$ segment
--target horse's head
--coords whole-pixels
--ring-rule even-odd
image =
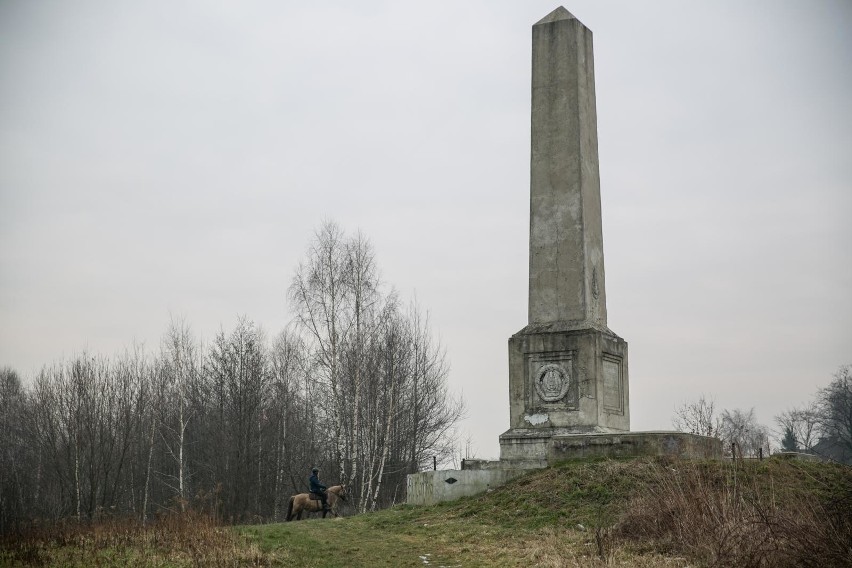
[[[346,487],[345,485],[339,485],[337,486],[333,486],[328,489],[328,491],[335,494],[339,498],[343,501],[346,501],[347,498]]]

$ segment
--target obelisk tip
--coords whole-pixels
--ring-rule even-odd
[[[559,6],[554,10],[534,25],[539,25],[551,23],[562,20],[577,19],[569,11],[562,6]]]

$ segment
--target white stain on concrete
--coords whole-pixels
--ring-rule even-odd
[[[549,414],[541,414],[525,415],[524,420],[534,426],[545,423],[549,420]]]

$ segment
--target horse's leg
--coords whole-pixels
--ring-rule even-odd
[[[337,513],[337,509],[339,502],[339,498],[336,494],[332,493],[329,500],[328,509],[336,519],[339,515]]]
[[[289,520],[300,520],[301,516],[301,512],[303,508],[299,495],[295,495],[291,497],[292,503],[292,507],[289,511]]]

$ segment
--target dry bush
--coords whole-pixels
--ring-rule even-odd
[[[742,464],[721,463],[710,467],[687,462],[661,462],[656,470],[656,478],[648,486],[648,493],[635,499],[617,527],[615,536],[635,542],[648,541],[660,549],[688,554],[713,566],[760,567],[797,567],[852,566],[852,523],[849,512],[852,501],[852,488],[848,485],[835,491],[828,502],[820,502],[807,492],[787,494],[783,499],[775,495],[771,474],[749,475]]]
[[[105,519],[91,523],[68,521],[40,526],[34,526],[23,532],[5,535],[0,542],[0,564],[14,566],[89,566],[94,564],[110,566],[264,566],[268,563],[257,547],[243,543],[234,532],[220,525],[208,515],[188,511],[183,513],[167,513],[144,527],[136,519],[118,518]]]

